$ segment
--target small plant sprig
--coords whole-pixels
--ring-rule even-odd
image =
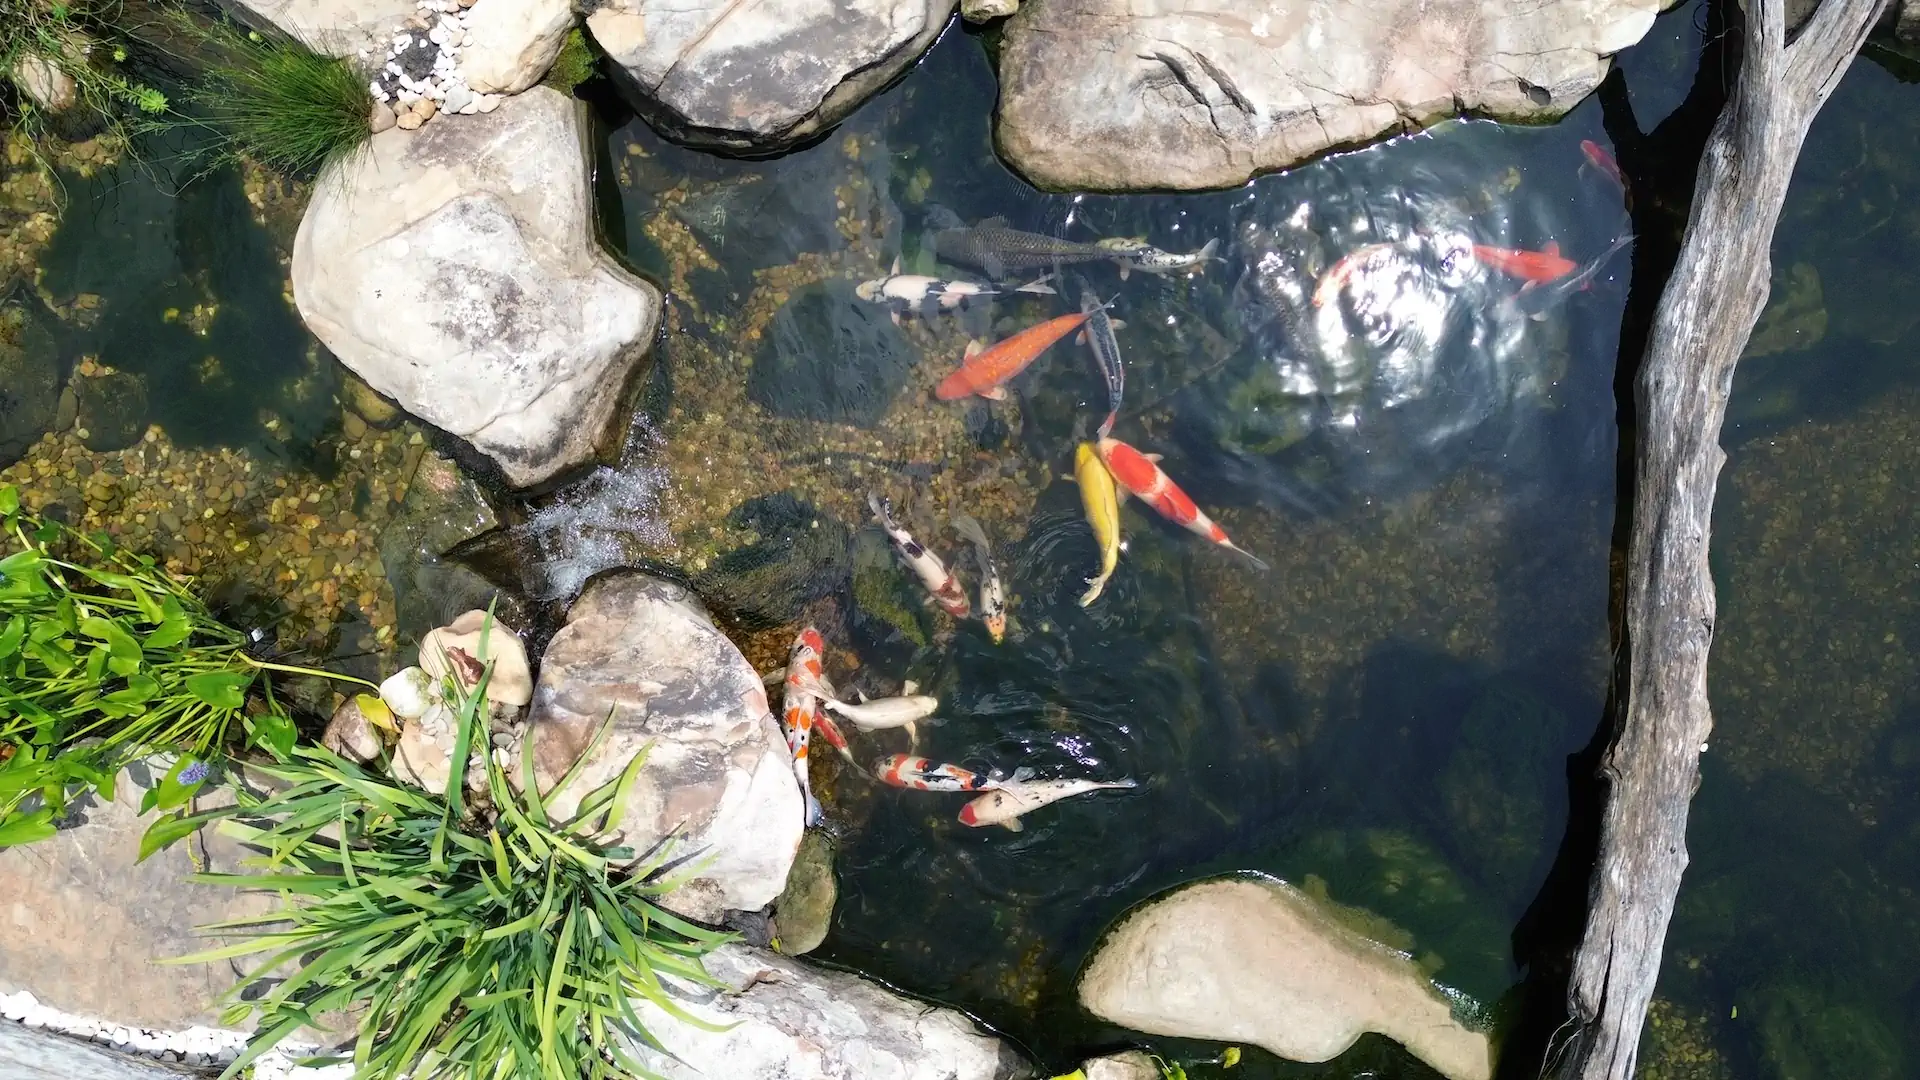
[[[325,674],[257,660],[247,653],[247,635],[220,622],[186,584],[156,567],[151,559],[121,550],[104,534],[89,536],[23,509],[16,487],[0,487],[0,848],[50,837],[69,800],[90,789],[111,801],[118,771],[131,762],[165,751],[183,755],[141,809],[184,805],[204,780],[207,762],[223,753],[242,729],[256,745],[285,752],[296,738],[292,720],[265,695],[266,708],[249,713],[249,692],[265,670]]]
[[[645,755],[637,755],[617,779],[586,797],[571,822],[551,821],[547,808],[576,778],[593,747],[543,798],[531,787],[515,796],[499,763],[485,754],[490,804],[468,806],[455,768],[445,797],[379,777],[322,747],[302,746],[279,762],[257,767],[282,789],[263,798],[242,791],[238,805],[182,819],[191,826],[214,822],[266,853],[248,861],[262,874],[197,874],[196,881],[242,888],[280,890],[283,904],[269,915],[204,928],[243,940],[169,963],[202,963],[252,956],[264,958],[229,994],[224,1022],[235,1025],[257,1016],[256,1035],[221,1077],[237,1076],[259,1055],[327,1011],[352,1010],[362,1019],[351,1055],[355,1079],[626,1080],[656,1076],[633,1058],[621,1034],[652,1043],[630,1002],[639,996],[687,1023],[713,1028],[677,1007],[660,981],[663,974],[694,985],[715,986],[700,958],[729,937],[678,919],[652,901],[672,887],[659,849],[626,870],[635,853],[608,842]],[[485,739],[487,665],[475,687],[447,679],[446,701],[458,704],[453,762],[465,762],[476,735]],[[521,776],[532,778],[531,740],[524,741]],[[611,715],[592,745],[604,740]]]

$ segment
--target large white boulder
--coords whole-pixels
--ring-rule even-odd
[[[229,0],[256,17],[267,21],[314,50],[332,56],[353,57],[362,49],[371,50],[392,36],[395,30],[417,11],[416,0]]]
[[[635,1046],[639,1059],[667,1080],[1022,1080],[1033,1073],[1019,1053],[959,1012],[901,996],[856,975],[813,968],[776,954],[729,944],[707,958],[706,967],[728,990],[695,989],[675,983],[676,1003],[697,1019],[728,1028],[716,1033],[691,1026],[642,999],[633,1004],[645,1028],[667,1053]]]
[[[613,417],[627,379],[651,342],[661,304],[658,292],[601,251],[593,236],[584,106],[547,87],[503,99],[492,114],[446,117],[415,132],[392,130],[373,136],[366,151],[327,168],[296,235],[292,267],[295,301],[308,326],[335,355],[367,383],[421,418],[465,439],[497,462],[512,484],[532,485],[591,458]]]
[[[576,601],[544,652],[526,735],[534,747],[536,779],[543,794],[574,765],[611,713],[612,729],[549,812],[565,820],[588,793],[618,778],[636,753],[648,753],[617,826],[623,843],[642,853],[671,835],[673,857],[690,856],[695,875],[661,900],[668,908],[711,923],[725,910],[759,910],[781,894],[802,836],[804,807],[783,736],[770,712],[762,679],[685,588],[642,574],[628,571],[596,579]]]
[[[1520,4],[1499,0],[1030,0],[1006,25],[1001,51],[997,140],[1002,153],[1027,177],[1045,188],[1109,190],[1228,187],[1327,150],[1467,110],[1526,120],[1556,118],[1598,86],[1608,69],[1608,56],[1638,41],[1670,0],[1565,0]]]
[[[478,0],[469,11],[467,41],[460,53],[459,68],[471,89],[485,93],[518,93],[531,87],[545,75],[563,46],[567,31],[574,23],[571,0]]]
[[[756,3],[687,4],[682,0],[610,0],[588,15],[588,30],[625,76],[621,81],[650,120],[683,140],[740,149],[767,149],[797,143],[833,125],[918,59],[949,21],[956,0],[762,0]]]
[[[1489,1040],[1455,1020],[1449,1003],[1409,958],[1346,927],[1335,914],[1298,890],[1276,880],[1215,880],[1186,887],[1148,904],[1125,917],[1101,945],[1081,978],[1078,997],[1087,1010],[1107,1021],[1150,1034],[1258,1045],[1281,1057],[1304,1062],[1330,1061],[1370,1030],[1394,1039],[1450,1080],[1488,1080],[1493,1071]]]

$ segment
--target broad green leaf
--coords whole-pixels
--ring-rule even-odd
[[[232,710],[241,708],[245,702],[244,690],[253,682],[253,674],[246,672],[211,672],[193,676],[185,680],[186,689],[202,702],[217,708]]]
[[[139,661],[141,657],[141,646],[129,632],[116,621],[96,616],[90,616],[80,621],[79,632],[88,637],[105,642],[115,658]]]
[[[159,816],[148,828],[142,837],[136,862],[142,862],[151,855],[169,846],[178,840],[192,834],[199,826],[199,822],[179,814]]]
[[[6,624],[4,628],[0,628],[0,661],[10,657],[18,651],[25,636],[27,625],[24,616],[16,614]]]
[[[0,488],[0,516],[11,516],[17,512],[20,504],[18,487],[14,485],[7,485]]]
[[[123,705],[138,705],[149,701],[159,693],[160,685],[152,676],[144,674],[134,674],[128,678],[126,687],[105,696],[103,700]]]
[[[176,597],[168,596],[162,603],[158,628],[146,636],[142,643],[143,648],[150,650],[165,650],[184,641],[192,634],[192,623],[184,608]]]
[[[0,822],[0,848],[32,843],[52,837],[57,832],[52,823],[53,811],[48,807],[30,813],[14,815]]]
[[[0,559],[0,578],[9,579],[19,578],[38,573],[45,564],[45,557],[38,549],[29,548]]]
[[[285,760],[291,753],[297,738],[297,730],[291,718],[282,712],[274,711],[249,718],[250,731],[249,742],[272,753],[277,759]]]

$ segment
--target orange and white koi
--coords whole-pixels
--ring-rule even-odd
[[[1334,263],[1318,280],[1311,300],[1315,307],[1324,307],[1334,299],[1353,276],[1371,269],[1374,262],[1385,258],[1393,252],[1395,244],[1388,242],[1368,244],[1351,252]]]
[[[894,754],[878,762],[874,770],[875,778],[888,785],[914,790],[949,792],[961,792],[990,790],[1005,783],[1023,781],[1031,775],[1030,770],[1017,770],[1012,777],[1004,780],[978,774],[953,764],[931,762],[928,758],[907,754]]]
[[[998,644],[1003,641],[1007,627],[1007,603],[1004,585],[992,557],[991,546],[983,527],[970,515],[960,513],[953,516],[952,523],[956,531],[973,546],[981,575],[979,589],[979,613],[994,643]]]
[[[899,556],[916,575],[940,607],[955,618],[967,618],[971,609],[965,592],[956,576],[952,574],[940,558],[926,549],[906,530],[897,524],[891,516],[889,503],[880,496],[869,493],[869,505]]]
[[[974,394],[997,402],[1007,396],[1004,384],[1020,373],[1052,345],[1076,330],[1087,320],[1088,313],[1083,312],[1057,317],[1026,329],[988,347],[977,340],[969,342],[964,354],[962,365],[936,386],[935,395],[939,400],[956,400]]]
[[[1119,486],[1149,505],[1164,517],[1190,531],[1245,557],[1261,570],[1270,568],[1265,562],[1234,544],[1223,529],[1209,518],[1179,486],[1173,482],[1154,460],[1119,440],[1109,437],[1100,439],[1097,446],[1100,457]]]
[[[1031,811],[1069,797],[1098,790],[1135,788],[1137,783],[1130,779],[1113,782],[1099,782],[1085,779],[1019,780],[1010,779],[963,806],[958,816],[960,823],[973,827],[1000,825],[1016,833],[1025,828],[1019,818]]]
[[[816,629],[810,626],[800,632],[790,650],[784,690],[783,707],[787,741],[793,760],[793,768],[805,800],[806,825],[818,825],[824,814],[811,789],[809,759],[810,736],[817,718],[822,717],[824,640]]]

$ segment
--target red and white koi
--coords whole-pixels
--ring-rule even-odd
[[[956,576],[952,574],[941,559],[922,546],[910,533],[895,522],[890,513],[890,504],[877,494],[870,493],[868,502],[877,520],[887,534],[897,554],[916,575],[941,608],[955,618],[967,618],[971,609],[965,592]]]
[[[994,643],[998,644],[1003,641],[1007,627],[1007,604],[1005,588],[993,558],[989,539],[980,523],[970,515],[960,513],[953,516],[952,523],[959,535],[973,546],[981,575],[979,589],[979,613]]]
[[[1270,569],[1265,562],[1234,544],[1223,529],[1198,508],[1194,502],[1151,458],[1117,439],[1107,437],[1099,440],[1097,447],[1101,459],[1120,487],[1149,505],[1164,517],[1190,531],[1245,557],[1261,570]]]
[[[1113,782],[1101,782],[1082,779],[1030,780],[1009,779],[964,806],[957,817],[961,823],[973,827],[1000,825],[1016,833],[1025,828],[1019,818],[1031,811],[1069,797],[1098,790],[1131,789],[1138,785],[1130,779]]]
[[[793,760],[793,768],[805,799],[806,825],[812,826],[821,822],[823,812],[811,789],[809,762],[810,737],[816,720],[822,716],[821,708],[825,690],[822,664],[825,651],[824,640],[816,629],[810,626],[800,632],[790,650],[784,689],[783,707],[787,741]]]
[[[1032,774],[1029,769],[1018,770],[1008,779],[998,779],[982,775],[949,763],[935,763],[924,757],[907,754],[894,754],[877,763],[873,775],[884,784],[914,790],[948,792],[967,792],[993,789],[1005,783],[1024,781]]]

